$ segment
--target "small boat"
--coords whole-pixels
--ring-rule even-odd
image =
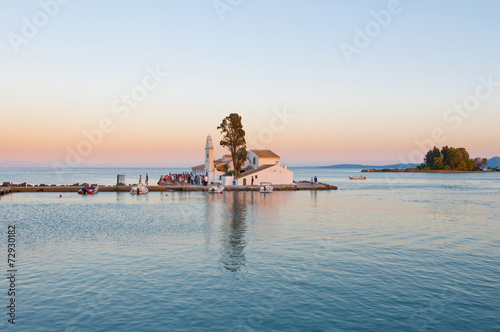
[[[263,182],[261,183],[262,187],[260,188],[260,192],[263,193],[271,193],[273,192],[273,188],[269,182]]]
[[[141,183],[137,184],[139,185],[134,185],[131,189],[130,194],[134,195],[136,194],[138,195],[143,194],[147,194],[149,191],[147,187]]]
[[[78,189],[78,194],[84,195],[88,195],[97,194],[98,190],[98,186],[91,186],[87,187],[84,187],[79,190]]]
[[[364,176],[354,176],[352,177],[348,177],[352,180],[366,180],[366,177]]]
[[[224,191],[224,187],[221,182],[217,182],[216,185],[214,185],[208,189],[208,192],[211,193],[222,193]]]

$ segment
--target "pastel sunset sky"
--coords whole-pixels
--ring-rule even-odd
[[[205,138],[210,133],[217,144],[221,138],[216,128],[225,116],[233,112],[242,115],[249,148],[272,148],[289,166],[324,165],[344,163],[380,164],[421,161],[425,151],[434,144],[466,147],[474,158],[500,156],[500,45],[498,41],[500,2],[492,0],[473,1],[298,1],[275,0],[107,1],[12,1],[0,0],[0,92],[0,161],[19,160],[45,163],[69,161],[89,165],[189,167],[203,162]],[[228,152],[216,144],[215,157]]]

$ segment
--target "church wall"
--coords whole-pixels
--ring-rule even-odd
[[[273,184],[293,184],[293,171],[286,169],[282,167],[278,164],[273,167],[271,167],[258,172],[247,176],[243,176],[238,179],[238,185],[243,185],[243,179],[246,179],[246,184],[249,185],[251,184],[251,177],[254,176],[254,181],[254,185],[260,185],[261,182],[269,182]]]

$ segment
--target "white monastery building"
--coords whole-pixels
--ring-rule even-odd
[[[270,150],[260,149],[251,149],[247,151],[247,158],[241,170],[239,178],[235,179],[233,176],[225,175],[226,172],[234,170],[231,155],[223,155],[221,158],[214,160],[213,151],[213,144],[211,136],[209,134],[206,139],[205,150],[205,163],[191,168],[194,175],[207,175],[209,178],[209,182],[222,182],[223,185],[251,185],[253,177],[254,185],[259,185],[264,182],[268,182],[272,184],[293,184],[293,172],[288,169],[286,165],[280,166],[280,157]]]

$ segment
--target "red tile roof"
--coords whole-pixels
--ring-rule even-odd
[[[266,158],[280,158],[279,156],[270,150],[264,150],[259,149],[255,150],[249,150],[254,153],[259,157]]]

